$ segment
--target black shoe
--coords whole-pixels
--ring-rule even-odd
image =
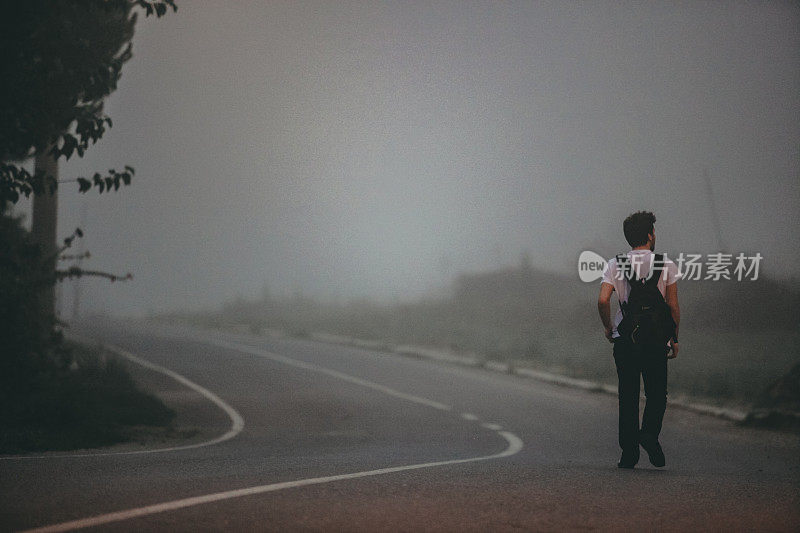
[[[647,434],[641,434],[640,439],[641,447],[644,448],[648,455],[650,463],[654,466],[659,467],[665,466],[665,457],[662,449],[657,439],[651,435]]]
[[[622,455],[618,463],[618,468],[633,469],[638,462],[640,454],[638,446],[636,448],[632,448],[627,450],[623,450]]]

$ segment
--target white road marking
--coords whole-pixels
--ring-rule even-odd
[[[461,416],[464,420],[473,421],[475,421],[479,419],[476,415],[469,413],[462,413]]]
[[[401,392],[391,388],[334,370],[283,356],[255,347],[213,339],[209,339],[204,342],[220,347],[259,356],[292,366],[328,375],[346,381],[376,390],[389,395],[444,411],[451,411],[451,407],[441,403],[417,396]]]
[[[213,393],[183,376],[171,370],[138,357],[127,351],[115,346],[105,345],[109,350],[113,351],[137,364],[166,375],[198,393],[219,407],[227,414],[231,421],[231,428],[224,434],[211,440],[193,444],[156,449],[121,452],[49,455],[15,456],[0,457],[1,460],[68,458],[119,455],[128,455],[169,452],[192,449],[214,445],[231,439],[238,435],[244,428],[244,420],[238,412],[223,400]]]
[[[81,519],[30,530],[22,533],[52,533],[97,526],[169,511],[236,498],[293,488],[380,475],[411,470],[497,459],[514,455],[522,449],[523,441],[510,432],[503,431],[498,433],[508,441],[508,448],[497,454],[472,458],[449,460],[402,466],[352,473],[270,484],[188,498]]]
[[[498,459],[517,454],[523,447],[523,441],[511,432],[505,431],[497,431],[509,443],[506,449],[496,454],[471,458],[447,460],[379,469],[352,473],[269,484],[187,498],[75,520],[28,530],[22,533],[59,532],[97,526],[224,500],[299,487],[367,477],[412,470]],[[250,346],[231,343],[214,339],[205,342],[221,347],[266,358],[289,365],[321,373],[382,392],[389,395],[449,412],[451,407],[425,398],[400,392],[385,386],[333,370],[276,354]],[[176,373],[137,357],[123,350],[116,348],[122,355],[144,366],[162,371],[199,392],[205,391],[214,402],[224,409],[223,405],[230,409],[229,416],[236,415],[241,422],[238,432],[244,427],[244,423],[238,413],[213,394]],[[220,441],[230,433],[203,445]],[[173,449],[185,449],[199,445],[193,445]],[[224,439],[232,438],[235,434]]]
[[[481,426],[487,429],[495,431],[499,431],[502,427],[503,426],[497,424],[491,423],[485,423],[481,424]]]

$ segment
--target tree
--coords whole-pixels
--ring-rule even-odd
[[[132,57],[132,40],[138,10],[161,18],[170,8],[178,10],[173,0],[25,0],[9,3],[0,19],[0,47],[3,51],[0,74],[4,86],[0,95],[0,205],[17,202],[21,196],[34,196],[32,234],[48,264],[45,269],[55,274],[58,159],[76,154],[80,157],[112,126],[112,121],[103,111],[103,99],[117,88],[123,64]],[[80,193],[95,188],[101,193],[130,183],[134,170],[127,165],[121,170],[112,169],[76,179]],[[53,315],[53,286],[40,294],[42,312]],[[36,157],[33,175],[18,163]]]
[[[5,387],[23,382],[26,377],[40,370],[45,363],[48,348],[53,344],[52,327],[48,327],[48,321],[38,310],[30,295],[51,284],[42,271],[32,266],[41,264],[39,247],[32,241],[31,235],[22,227],[20,219],[7,216],[0,207],[0,299],[0,336],[2,343],[0,362],[0,383]]]

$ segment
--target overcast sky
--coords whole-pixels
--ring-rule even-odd
[[[415,298],[447,283],[458,273],[515,264],[526,249],[535,267],[577,275],[576,258],[586,248],[608,256],[627,249],[620,223],[629,212],[647,208],[657,215],[657,245],[660,251],[710,253],[720,249],[703,174],[707,170],[719,213],[723,245],[731,252],[762,252],[762,271],[783,279],[800,276],[797,222],[800,217],[800,8],[795,2],[396,2],[207,2],[179,0],[179,11],[160,20],[140,18],[134,42],[134,55],[107,107],[115,126],[83,159],[62,165],[62,179],[128,163],[137,169],[133,185],[113,195],[81,194],[64,185],[60,198],[60,235],[81,224],[82,206],[92,267],[135,274],[135,281],[111,286],[100,280],[85,281],[86,306],[127,314],[211,306],[237,295],[256,296],[264,285],[277,295],[298,290],[330,299],[368,296],[393,301]]]

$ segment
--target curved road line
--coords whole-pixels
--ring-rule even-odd
[[[235,351],[254,355],[299,368],[325,374],[341,380],[376,390],[385,394],[444,411],[450,411],[452,407],[435,401],[409,394],[366,380],[334,370],[277,354],[251,346],[213,339],[209,339],[200,342]]]
[[[236,410],[212,392],[181,375],[171,370],[138,357],[127,351],[112,345],[105,345],[109,350],[113,351],[139,365],[166,375],[197,392],[223,410],[231,420],[231,428],[224,434],[211,440],[193,444],[147,450],[119,452],[47,455],[19,456],[10,456],[0,457],[0,460],[45,459],[87,457],[101,456],[130,455],[169,452],[192,449],[214,445],[231,439],[238,435],[244,428],[244,419]]]
[[[523,441],[511,432],[496,430],[508,443],[507,448],[500,453],[470,458],[448,460],[392,467],[366,471],[268,484],[181,499],[59,523],[29,530],[23,533],[61,532],[107,524],[180,509],[231,499],[287,489],[413,470],[498,459],[514,455],[523,448]],[[353,376],[319,366],[286,357],[253,347],[216,340],[210,340],[206,343],[244,353],[255,355],[300,368],[321,373],[376,390],[386,394],[442,410],[450,411],[452,407],[424,398],[408,394]],[[241,420],[239,414],[215,395],[174,372],[139,358],[119,348],[115,348],[120,353],[138,364],[164,372],[198,391],[204,391],[217,400],[211,400],[232,415],[236,415]],[[201,444],[206,445],[231,438],[243,428],[243,419],[239,428],[232,436],[233,429],[220,438]],[[173,448],[174,449],[185,449],[199,445]],[[124,453],[148,453],[144,452],[122,452]]]
[[[322,484],[337,481],[361,478],[411,470],[497,459],[510,456],[519,452],[523,446],[521,439],[507,431],[497,432],[507,440],[508,446],[504,451],[497,454],[473,458],[449,460],[386,468],[374,470],[270,484],[182,499],[71,521],[30,530],[22,533],[47,533],[60,532],[89,527],[94,527],[106,524],[145,516],[224,500],[305,486]]]

